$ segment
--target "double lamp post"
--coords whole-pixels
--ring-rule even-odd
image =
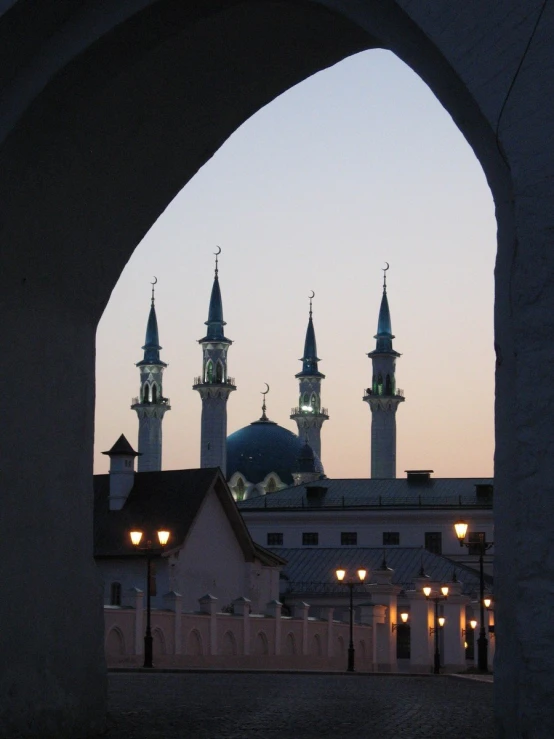
[[[139,530],[132,530],[130,534],[131,541],[136,550],[145,554],[147,565],[146,612],[147,614],[146,629],[144,639],[144,668],[153,668],[153,639],[151,629],[151,576],[152,572],[151,563],[153,558],[160,555],[168,541],[170,536],[170,532],[166,530],[158,530],[157,535],[160,546],[154,546],[151,539],[147,539],[145,546],[140,546],[143,536],[143,532]]]

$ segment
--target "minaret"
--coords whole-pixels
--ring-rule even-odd
[[[158,328],[155,308],[154,287],[157,282],[157,277],[152,284],[151,306],[147,325],[143,359],[135,365],[140,369],[140,396],[133,399],[131,408],[136,411],[139,422],[138,449],[140,455],[138,459],[138,472],[155,471],[160,471],[162,463],[162,423],[166,411],[170,410],[169,399],[163,396],[163,373],[167,365],[161,361],[159,353],[162,348],[159,344]]]
[[[312,301],[316,294],[312,291],[309,307],[309,319],[306,334],[304,349],[302,371],[295,376],[299,381],[299,406],[292,409],[290,418],[296,421],[298,428],[298,436],[305,439],[315,454],[321,461],[321,427],[328,418],[327,409],[321,407],[321,381],[326,377],[318,369],[318,360],[315,334],[312,317]]]
[[[226,474],[227,401],[231,392],[235,390],[234,379],[227,375],[227,352],[232,341],[225,337],[222,303],[218,277],[218,259],[221,249],[217,247],[219,251],[216,253],[214,281],[211,294],[208,319],[205,323],[208,327],[206,336],[198,341],[202,345],[203,355],[202,376],[195,378],[193,389],[198,391],[202,400],[201,441],[200,467],[219,467],[224,475]]]
[[[393,339],[386,287],[386,272],[389,268],[388,262],[384,271],[383,294],[380,307],[375,350],[368,354],[372,361],[373,370],[372,387],[367,389],[363,400],[369,404],[372,414],[371,437],[371,478],[396,478],[396,412],[399,404],[404,401],[403,391],[396,388],[395,369],[396,358],[402,356],[392,348]]]

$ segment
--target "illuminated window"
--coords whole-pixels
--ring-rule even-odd
[[[277,489],[277,485],[274,478],[272,477],[271,476],[267,484],[266,491],[268,493],[272,493],[276,491]]]

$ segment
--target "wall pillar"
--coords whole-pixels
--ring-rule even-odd
[[[293,613],[292,611],[293,618],[298,619],[302,621],[302,634],[301,655],[308,655],[309,651],[308,634],[308,625],[309,605],[304,602],[293,603]]]
[[[333,640],[334,632],[334,622],[333,618],[334,612],[334,607],[328,607],[325,609],[326,613],[325,619],[327,622],[327,656],[331,658],[334,654]]]
[[[468,597],[462,595],[462,583],[454,582],[449,584],[449,592],[448,599],[443,602],[443,612],[446,620],[443,629],[442,665],[445,671],[458,671],[466,667],[464,643],[465,638],[461,631],[469,627],[466,623],[466,606],[469,601]],[[471,634],[467,634],[471,639]]]
[[[401,588],[392,584],[393,570],[385,566],[380,569],[373,571],[372,576],[373,581],[369,586],[373,603],[385,606],[384,621],[376,625],[377,658],[378,656],[377,669],[384,672],[395,672],[397,668],[396,645],[396,635],[392,629],[392,624],[397,623],[397,597]]]
[[[416,578],[415,583],[416,589],[405,594],[410,601],[410,672],[431,672],[433,668],[433,640],[429,630],[433,625],[433,610],[434,604],[426,599],[421,589],[425,585],[430,584],[428,578]]]
[[[275,628],[274,632],[275,652],[274,650],[275,655],[281,655],[281,621],[282,603],[277,600],[273,600],[266,604],[266,615],[274,619]]]
[[[182,596],[173,590],[163,596],[164,609],[174,612],[174,654],[178,655],[182,653]]]
[[[200,611],[210,616],[209,627],[209,638],[207,648],[207,654],[212,655],[217,655],[218,651],[217,628],[218,599],[214,596],[208,593],[199,599]]]
[[[244,656],[250,654],[250,622],[251,602],[248,598],[241,596],[232,602],[234,614],[242,619],[243,652]]]

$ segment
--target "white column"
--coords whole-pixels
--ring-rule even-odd
[[[174,654],[178,655],[182,653],[182,620],[181,616],[182,612],[182,595],[173,591],[171,591],[163,596],[164,609],[174,612]]]
[[[433,640],[429,630],[433,625],[433,603],[426,599],[421,589],[425,585],[430,584],[428,579],[417,578],[415,582],[416,590],[405,593],[410,601],[410,671],[415,672],[430,672],[433,668]]]
[[[218,599],[210,594],[207,594],[199,599],[200,611],[203,613],[208,614],[210,618],[209,631],[209,640],[207,652],[210,655],[215,655],[218,653],[217,630],[217,609]]]
[[[469,601],[469,597],[461,595],[462,583],[449,583],[449,592],[448,599],[443,602],[443,612],[446,620],[442,630],[443,634],[442,664],[445,671],[458,671],[466,666],[464,643],[465,638],[462,632],[466,628],[466,605]]]
[[[250,622],[251,602],[248,598],[241,596],[232,602],[234,614],[242,619],[243,645],[243,654],[246,655],[250,654]]]
[[[369,585],[372,601],[386,607],[383,624],[376,625],[378,667],[379,671],[397,671],[396,645],[396,635],[392,630],[392,624],[397,622],[397,597],[401,587],[392,584],[393,569],[387,568],[373,571],[372,576],[373,582]]]
[[[273,600],[266,604],[266,615],[267,615],[275,620],[275,629],[274,633],[275,639],[275,655],[280,655],[281,651],[281,621],[282,603],[277,600]]]
[[[308,623],[309,605],[304,602],[298,602],[293,605],[293,618],[298,619],[302,621],[302,636],[301,655],[308,655],[309,651],[308,634]]]

